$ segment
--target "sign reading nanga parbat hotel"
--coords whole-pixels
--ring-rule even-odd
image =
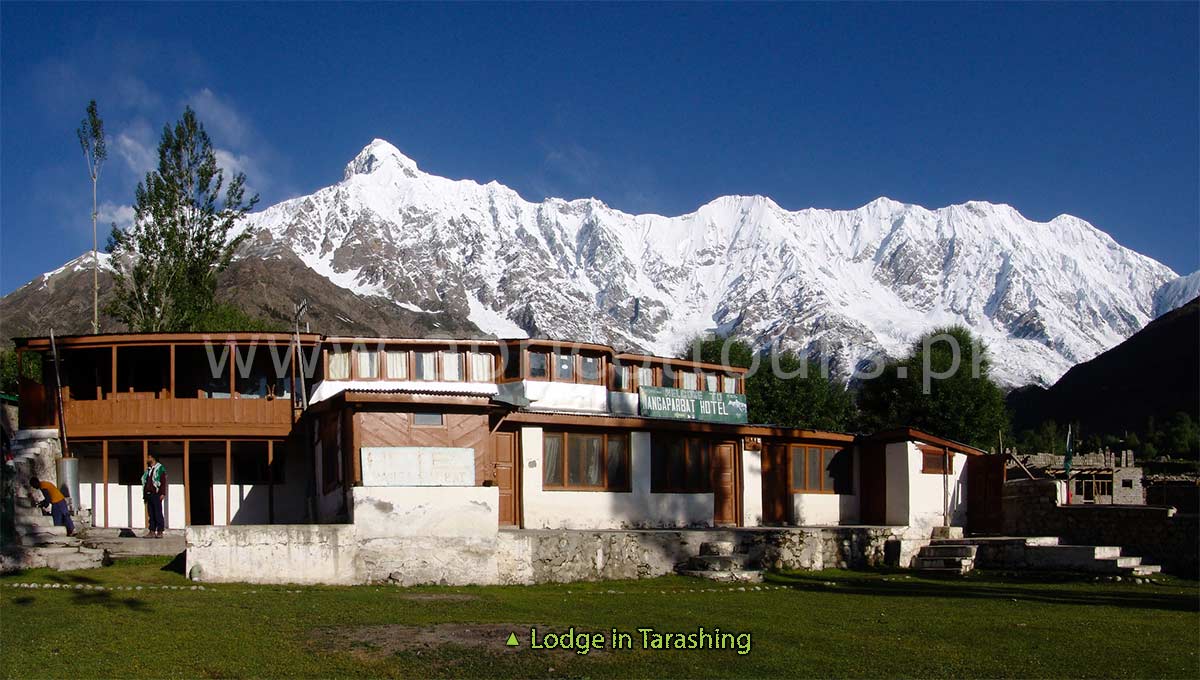
[[[639,387],[639,414],[643,416],[687,420],[745,424],[748,419],[748,410],[745,395],[720,392],[702,391],[678,388],[654,387]]]

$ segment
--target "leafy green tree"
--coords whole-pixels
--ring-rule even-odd
[[[1176,412],[1167,421],[1162,431],[1162,441],[1161,450],[1164,454],[1175,457],[1197,458],[1200,454],[1200,429],[1188,414],[1183,412]]]
[[[108,248],[119,264],[114,279],[114,297],[109,312],[135,331],[152,332],[193,330],[215,304],[216,275],[226,268],[247,234],[230,239],[229,235],[236,222],[250,211],[259,199],[256,195],[246,201],[244,173],[236,173],[226,186],[223,170],[218,167],[210,139],[190,107],[173,127],[165,126],[158,149],[159,164],[137,187],[134,224],[125,232],[113,225]]]
[[[191,330],[209,332],[255,331],[260,332],[286,332],[286,323],[266,320],[250,315],[239,307],[230,303],[220,302],[210,307],[196,319]]]
[[[853,401],[845,387],[821,372],[819,368],[790,352],[776,352],[772,354],[756,354],[752,347],[744,341],[714,337],[692,339],[680,354],[682,358],[751,369],[744,385],[751,422],[785,426],[839,431],[848,429],[854,421]]]
[[[873,430],[911,426],[982,448],[995,447],[999,433],[1008,431],[1008,416],[1002,393],[989,376],[990,362],[985,346],[964,327],[954,326],[934,330],[915,342],[907,355],[898,361],[889,362],[878,377],[864,379],[857,398],[863,426]]]
[[[13,349],[0,350],[0,392],[11,394],[17,394],[19,387],[19,378],[21,374],[17,352]],[[23,355],[25,366],[24,375],[36,381],[41,381],[41,366],[39,354],[28,352]]]
[[[93,265],[93,309],[92,332],[99,333],[98,277],[97,196],[97,186],[101,167],[107,157],[107,153],[103,121],[99,116],[96,101],[91,99],[86,111],[86,115],[77,131],[77,136],[86,162],[92,189]]]

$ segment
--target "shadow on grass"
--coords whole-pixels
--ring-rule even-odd
[[[813,574],[789,572],[770,573],[767,577],[768,582],[801,591],[850,594],[854,595],[1009,600],[1054,604],[1119,607],[1194,612],[1200,611],[1200,600],[1195,593],[1181,594],[1158,593],[1146,590],[1156,586],[1141,585],[1127,591],[1104,587],[1078,577],[1051,576],[1038,579],[1022,579],[1009,582],[983,581],[971,579],[927,579],[914,577],[901,571],[834,574]],[[904,574],[910,578],[899,579],[883,577]],[[1055,585],[1064,586],[1060,588],[1047,587]]]
[[[186,550],[175,555],[171,560],[161,568],[161,571],[173,572],[181,575],[185,575],[186,565]]]

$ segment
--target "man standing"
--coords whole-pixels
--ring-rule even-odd
[[[64,495],[60,491],[52,482],[42,481],[33,476],[30,480],[30,486],[34,489],[42,491],[44,497],[39,507],[44,508],[50,506],[54,526],[66,526],[67,536],[73,536],[75,531],[73,521],[70,516],[70,511]]]
[[[163,512],[163,497],[166,491],[167,483],[165,468],[154,454],[149,454],[149,466],[142,476],[143,493],[149,516],[149,529],[146,538],[162,538],[165,527]]]

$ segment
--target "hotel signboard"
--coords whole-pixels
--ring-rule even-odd
[[[744,424],[748,422],[748,411],[745,395],[675,388],[655,387],[639,387],[639,414],[643,416],[684,420]]]

